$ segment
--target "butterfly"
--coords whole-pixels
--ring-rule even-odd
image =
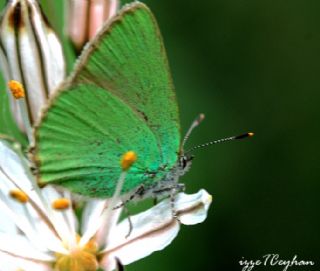
[[[139,158],[129,170],[120,194],[130,193],[138,197],[155,196],[181,191],[185,185],[178,183],[178,178],[190,168],[192,156],[184,153],[180,135],[180,125],[177,101],[166,55],[159,28],[153,14],[146,5],[136,2],[125,6],[111,22],[104,26],[94,39],[86,47],[80,57],[73,73],[61,86],[50,100],[35,128],[34,136],[35,144],[33,151],[33,159],[37,168],[37,177],[39,185],[52,184],[60,185],[76,193],[89,197],[108,198],[113,196],[120,175],[119,158],[127,151],[134,151]],[[202,116],[194,122],[194,127],[202,120]]]

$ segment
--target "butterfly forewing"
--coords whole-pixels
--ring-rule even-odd
[[[119,97],[131,107],[147,124],[156,136],[163,162],[171,164],[176,159],[180,141],[180,132],[178,110],[172,82],[164,47],[158,26],[150,10],[144,5],[140,3],[136,3],[126,7],[112,24],[103,30],[85,53],[82,62],[79,66],[73,80],[75,82],[92,82],[110,91],[115,95]]]
[[[176,163],[180,140],[178,113],[177,106],[164,49],[157,25],[149,9],[141,3],[135,3],[124,8],[109,26],[105,26],[94,41],[90,43],[80,58],[75,72],[51,100],[35,130],[36,145],[34,158],[39,168],[39,182],[44,183],[53,182],[67,187],[76,192],[86,195],[98,197],[111,197],[120,174],[119,159],[124,152],[132,150],[138,154],[138,160],[128,174],[123,191],[127,192],[142,184],[157,181]]]

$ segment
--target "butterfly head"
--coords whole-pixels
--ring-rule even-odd
[[[179,159],[178,166],[180,174],[180,175],[184,175],[191,167],[194,156],[192,155],[186,154],[186,155],[184,154],[179,157]]]

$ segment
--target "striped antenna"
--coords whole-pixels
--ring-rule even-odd
[[[197,149],[205,147],[216,144],[223,143],[229,141],[244,139],[244,138],[251,137],[255,134],[251,132],[250,132],[236,136],[234,136],[217,140],[213,141],[198,145],[194,147],[193,147],[185,152],[185,154],[189,153]]]
[[[204,120],[205,116],[202,112],[193,122],[187,132],[182,142],[181,149],[182,151],[184,146],[191,134],[194,129],[195,128]]]

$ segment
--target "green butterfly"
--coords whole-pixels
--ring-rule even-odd
[[[138,160],[129,171],[122,189],[122,194],[138,189],[141,196],[152,190],[166,190],[177,187],[177,178],[181,173],[180,124],[177,103],[164,46],[156,20],[147,6],[137,1],[124,7],[114,19],[102,29],[94,40],[84,50],[76,66],[75,71],[65,82],[50,101],[35,129],[35,145],[33,158],[37,166],[38,184],[58,184],[84,196],[107,198],[112,196],[121,172],[119,160],[124,153],[131,150],[137,154]]]
[[[156,197],[161,194],[175,193],[183,189],[183,184],[178,184],[178,179],[190,166],[192,157],[183,153],[180,135],[180,124],[176,99],[165,50],[157,23],[149,8],[142,3],[136,2],[124,7],[114,19],[100,31],[96,38],[88,44],[81,56],[73,73],[56,93],[43,113],[40,122],[35,128],[35,146],[33,152],[33,158],[38,170],[37,175],[39,184],[56,184],[67,188],[76,193],[91,197],[108,198],[113,195],[121,172],[119,160],[124,153],[131,150],[137,154],[139,160],[130,168],[121,191],[122,195],[129,192],[141,198],[150,195]]]

